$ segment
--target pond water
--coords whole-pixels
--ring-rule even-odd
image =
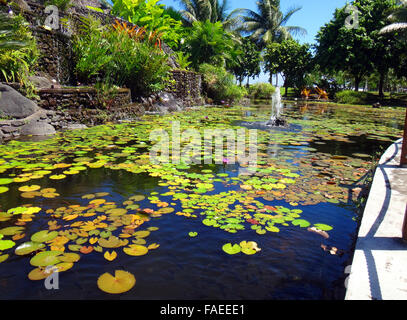
[[[193,128],[202,132],[205,128],[240,129],[243,121],[266,121],[270,115],[270,105],[256,105],[246,107],[193,109],[173,115],[161,116],[147,116],[135,123],[111,124],[78,131],[60,133],[48,139],[12,141],[0,146],[0,299],[343,299],[345,294],[345,267],[351,263],[352,252],[364,199],[357,188],[369,182],[373,162],[390,144],[401,136],[405,110],[395,108],[383,109],[338,106],[331,104],[286,104],[284,113],[290,127],[257,131],[257,170],[250,175],[239,175],[241,164],[233,164],[231,153],[223,155],[222,164],[152,164],[149,159],[150,133],[153,129],[170,129],[174,121],[179,121],[181,130]],[[117,295],[107,293],[103,284],[98,283],[99,277],[106,272],[114,275],[115,270],[124,270],[135,276],[136,284],[127,292]],[[48,264],[58,267],[58,289],[47,289],[44,283],[47,274],[43,272]]]

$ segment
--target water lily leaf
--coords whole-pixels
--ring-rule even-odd
[[[97,283],[99,289],[107,293],[114,294],[118,294],[126,292],[132,289],[136,282],[135,276],[126,271],[122,270],[116,270],[114,276],[108,273],[104,273],[98,278]]]
[[[135,237],[140,238],[145,238],[149,236],[150,235],[150,231],[146,231],[147,230],[143,231],[138,231],[133,234]]]
[[[29,186],[23,186],[18,189],[19,191],[24,192],[31,192],[36,191],[41,189],[41,187],[37,185],[33,185]]]
[[[123,251],[127,254],[133,256],[140,256],[144,255],[148,253],[148,248],[144,246],[135,244],[132,244],[127,247],[123,248]]]
[[[26,242],[19,245],[15,250],[15,254],[18,255],[26,255],[43,248],[45,247],[45,244],[41,243],[33,242],[29,241],[31,242]]]
[[[80,250],[80,252],[84,254],[88,254],[92,252],[93,250],[93,246],[82,246]]]
[[[309,227],[310,225],[310,224],[307,220],[301,219],[297,219],[290,222],[295,226],[299,226],[303,228]]]
[[[114,261],[112,260],[116,259],[117,255],[116,251],[112,251],[110,254],[107,250],[104,255],[104,258],[109,261]]]
[[[9,256],[8,254],[2,254],[4,255],[0,255],[0,263],[1,263],[7,260]]]
[[[135,195],[131,197],[130,196],[129,200],[136,201],[141,201],[145,199],[145,196],[143,195]]]
[[[191,237],[195,237],[199,234],[196,232],[190,232],[187,234]]]
[[[0,189],[0,194],[4,193],[10,190],[9,189],[8,187],[1,186]]]
[[[47,230],[42,230],[32,235],[31,240],[31,241],[40,243],[45,242],[52,240],[58,236],[58,232],[56,231],[51,231],[51,232]]]
[[[333,227],[325,224],[316,223],[318,224],[314,224],[315,227],[320,230],[325,231],[329,231],[333,229]],[[0,232],[1,234],[1,229]]]
[[[224,244],[222,248],[224,252],[231,255],[239,253],[241,251],[241,247],[237,244],[232,245],[231,243]]]
[[[157,249],[160,245],[156,243],[154,243],[150,244],[147,248],[149,249],[147,250],[152,250]]]
[[[7,178],[0,178],[0,185],[5,185],[9,184],[13,182],[13,179]]]
[[[5,250],[11,248],[15,246],[15,242],[11,240],[0,240],[0,250]]]
[[[59,263],[54,265],[54,266],[57,270],[59,272],[63,272],[68,270],[72,268],[74,264],[71,262],[63,262]]]
[[[61,174],[57,175],[52,175],[48,178],[50,179],[55,180],[61,180],[67,177],[65,176],[67,175]]]
[[[34,269],[28,274],[28,278],[31,280],[35,281],[42,280],[50,276],[50,275],[58,270],[55,266],[47,268],[39,267],[38,267]]]
[[[71,263],[76,262],[80,260],[80,255],[76,253],[68,252],[70,253],[65,253],[57,258],[62,262],[64,262]]]
[[[47,266],[54,265],[60,262],[58,256],[64,253],[61,251],[45,251],[43,252],[37,253],[30,261],[31,265],[39,267],[43,267]]]
[[[68,249],[72,251],[80,251],[80,250],[82,246],[80,245],[74,244],[76,245],[72,244],[68,246]]]
[[[24,227],[16,226],[12,226],[14,227],[8,227],[1,229],[0,230],[0,234],[7,236],[12,236],[16,234],[20,234],[24,229]]]
[[[115,236],[110,235],[108,239],[102,238],[101,237],[98,241],[98,243],[101,247],[108,248],[116,248],[121,246],[121,242],[119,238]],[[101,234],[102,236],[102,233]]]

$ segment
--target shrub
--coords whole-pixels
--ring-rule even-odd
[[[234,76],[221,67],[216,67],[209,64],[202,64],[199,69],[203,76],[203,81],[204,89],[209,99],[213,99],[215,103],[220,103],[224,102],[233,103],[239,102],[247,93],[246,89],[239,86],[234,83]]]
[[[39,55],[36,42],[29,29],[28,24],[22,16],[18,15],[11,18],[4,14],[0,14],[0,28],[2,31],[0,35],[0,80],[3,80],[7,82],[19,82],[24,88],[30,97],[34,95],[34,88],[28,79],[32,72],[33,67],[36,65]]]
[[[60,10],[63,12],[70,8],[72,6],[71,1],[72,0],[47,0],[44,5],[47,6],[51,5],[55,5]]]
[[[248,89],[250,98],[255,99],[271,99],[272,94],[275,92],[276,88],[269,83],[257,83],[255,84],[250,85],[249,90]]]
[[[335,100],[337,103],[348,104],[352,104],[361,105],[373,103],[375,99],[373,95],[367,92],[358,92],[349,90],[345,90],[335,94]]]
[[[165,88],[169,77],[168,72],[170,68],[168,64],[168,58],[161,50],[147,41],[138,42],[131,38],[126,31],[115,30],[109,26],[103,26],[99,20],[92,18],[87,18],[82,26],[78,35],[74,37],[73,47],[76,58],[76,70],[79,81],[88,81],[95,78],[99,78],[102,82],[109,83],[119,86],[126,86],[132,90],[133,97],[147,96]]]

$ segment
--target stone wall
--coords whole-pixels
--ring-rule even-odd
[[[111,109],[131,103],[130,89],[118,89],[108,97],[94,88],[86,88],[76,87],[74,88],[41,89],[38,92],[40,99],[38,106],[45,109],[57,111],[69,108],[76,112],[82,109]]]
[[[171,70],[173,80],[174,80],[168,89],[175,97],[185,102],[189,106],[204,103],[201,96],[202,88],[202,79],[200,74],[193,72],[181,70]]]

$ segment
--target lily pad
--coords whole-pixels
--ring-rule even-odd
[[[123,251],[127,254],[133,256],[140,256],[144,255],[148,253],[148,248],[144,246],[135,244],[131,245],[128,245],[130,246],[123,248]]]
[[[114,294],[118,294],[126,292],[132,289],[136,282],[135,276],[126,271],[122,270],[116,270],[114,276],[108,273],[104,273],[98,278],[97,283],[99,289],[107,293]]]
[[[15,250],[15,254],[18,255],[26,255],[43,248],[45,247],[45,244],[36,242],[33,242],[29,241],[31,242],[26,242],[19,245]]]
[[[239,253],[241,251],[241,247],[237,244],[232,245],[231,243],[224,244],[222,248],[224,252],[231,255]]]
[[[58,236],[58,232],[56,231],[51,231],[51,232],[47,230],[42,230],[32,235],[31,240],[31,241],[40,243],[45,242],[52,240]]]
[[[30,264],[34,266],[40,267],[51,266],[49,265],[54,265],[60,262],[59,258],[57,257],[64,253],[61,251],[45,251],[37,254],[30,260]]]

